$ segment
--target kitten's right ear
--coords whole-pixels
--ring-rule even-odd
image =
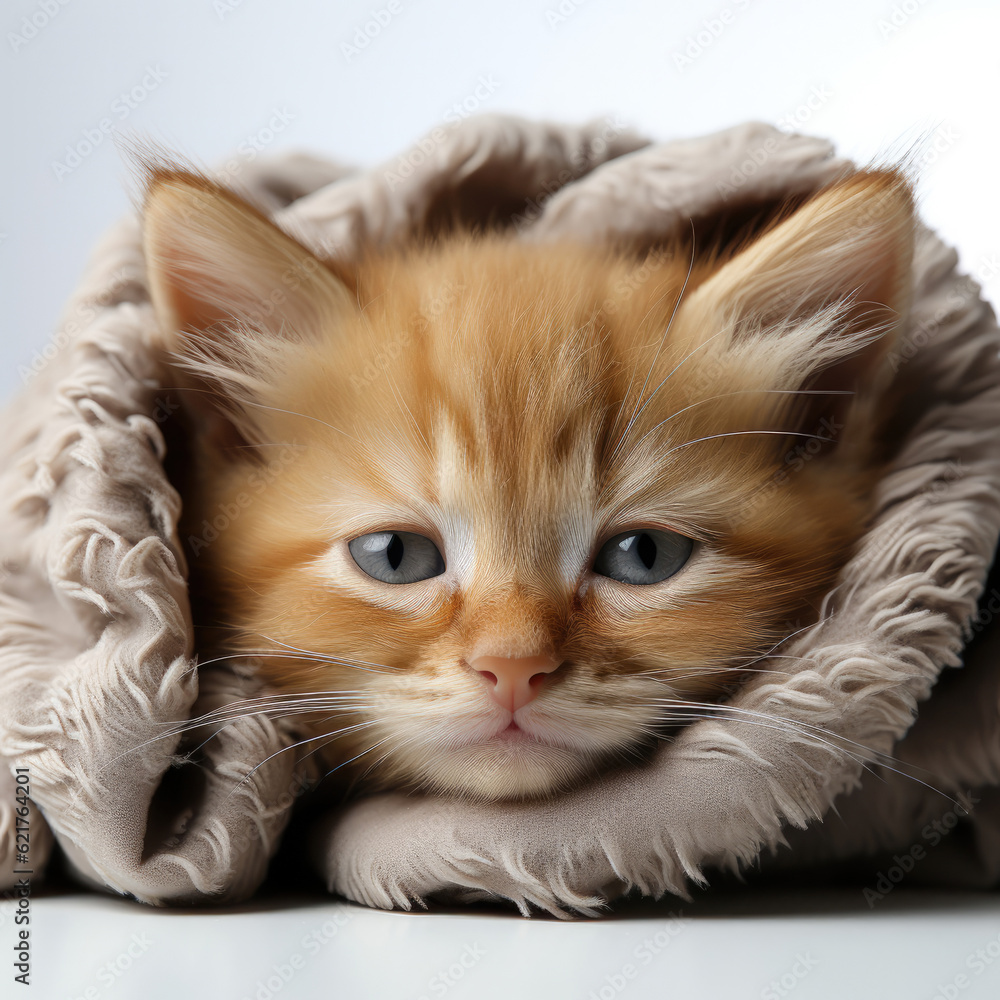
[[[749,391],[759,418],[768,404],[752,392],[777,392],[769,406],[789,411],[783,422],[796,419],[811,432],[822,415],[840,422],[850,412],[876,411],[880,392],[890,378],[889,359],[908,311],[916,224],[912,191],[901,173],[890,170],[861,171],[824,189],[729,260],[697,288],[679,308],[678,342],[690,351],[710,343],[714,359],[722,364],[730,384]],[[805,395],[793,407],[782,394],[802,390],[818,393],[811,404]]]
[[[322,329],[357,310],[349,289],[327,266],[250,205],[206,177],[181,169],[151,169],[143,207],[143,243],[151,297],[165,345],[202,386],[204,415],[210,418],[212,406],[245,439],[255,438],[253,406],[256,392],[280,361],[283,345],[317,337]]]

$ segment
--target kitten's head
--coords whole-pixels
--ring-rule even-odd
[[[336,273],[230,193],[190,173],[164,170],[152,175],[145,206],[145,242],[153,299],[168,347],[179,356],[199,430],[184,525],[194,575],[209,585],[220,621],[237,628],[242,648],[259,653],[266,678],[279,690],[330,694],[305,719],[332,764],[348,761],[375,784],[418,786],[490,798],[541,795],[565,786],[609,760],[638,752],[684,715],[683,703],[717,699],[751,662],[815,613],[864,529],[885,448],[880,436],[887,353],[906,309],[913,237],[912,202],[905,184],[892,172],[862,172],[823,191],[735,246],[659,248],[644,258],[579,245],[529,246],[502,236],[456,236],[366,257],[349,273]]]

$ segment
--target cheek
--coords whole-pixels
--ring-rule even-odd
[[[775,591],[766,567],[702,548],[694,561],[662,585],[631,587],[594,577],[580,601],[573,623],[570,656],[590,661],[605,675],[631,674],[650,669],[695,671],[755,650],[771,634],[775,617]]]
[[[407,669],[422,661],[446,633],[459,610],[460,600],[457,595],[440,592],[421,607],[418,613],[401,613],[396,609],[378,606],[331,585],[328,580],[303,571],[286,574],[261,593],[243,624],[248,633],[255,633],[260,645],[269,646],[267,638],[288,646],[349,660],[364,661],[384,668]]]

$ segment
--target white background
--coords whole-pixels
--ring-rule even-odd
[[[997,287],[997,96],[1000,92],[1000,6],[931,0],[854,0],[807,4],[797,0],[731,0],[727,3],[666,0],[510,0],[486,4],[448,0],[392,0],[398,11],[362,50],[344,52],[384,0],[180,0],[144,4],[110,0],[5,0],[0,15],[0,93],[5,103],[0,218],[0,275],[3,313],[0,396],[20,384],[17,371],[53,334],[60,310],[97,236],[129,206],[127,168],[109,136],[67,173],[68,152],[109,117],[117,130],[151,136],[204,164],[217,163],[262,134],[268,149],[309,147],[361,165],[385,159],[440,122],[454,105],[472,97],[481,77],[493,78],[495,88],[478,109],[574,121],[610,114],[622,116],[653,138],[701,134],[750,118],[787,123],[836,139],[844,153],[866,160],[907,157],[920,164],[922,208],[928,221],[961,250],[965,266],[987,278],[994,301]],[[120,97],[154,78],[159,80],[132,109]],[[292,119],[266,143],[276,109]],[[57,11],[31,38],[30,18],[44,22],[43,2]]]
[[[656,0],[515,0],[487,4],[456,0],[392,0],[397,11],[363,49],[345,50],[386,0],[217,0],[129,3],[106,0],[6,0],[0,10],[0,87],[4,122],[0,215],[0,397],[20,386],[19,371],[53,334],[60,310],[95,240],[129,205],[127,170],[109,135],[77,162],[68,154],[108,117],[120,131],[148,135],[204,164],[220,162],[240,147],[307,148],[363,165],[388,157],[443,120],[456,103],[472,108],[481,77],[493,82],[479,109],[572,121],[618,114],[655,139],[705,133],[752,117],[835,138],[842,152],[867,161],[905,158],[918,168],[923,216],[962,252],[963,266],[980,276],[994,302],[1000,289],[997,183],[1000,8],[995,5],[909,0],[670,2]],[[788,971],[802,948],[820,949],[827,958],[786,994],[796,997],[928,997],[962,971],[967,955],[1000,932],[1000,907],[988,898],[873,917],[857,901],[837,916],[822,916],[826,901],[817,897],[814,917],[709,915],[679,939],[652,979],[628,984],[626,996],[762,997],[770,978]],[[600,989],[633,949],[623,923],[551,925],[505,917],[369,915],[280,995],[365,996],[427,995],[433,962],[451,960],[479,933],[491,935],[492,960],[448,996],[581,996]],[[96,986],[101,996],[182,996],[168,977],[186,969],[193,995],[238,996],[292,952],[302,911],[205,918],[188,934],[183,920],[80,897],[70,901],[44,900],[38,963],[70,960],[61,979],[49,977],[31,997],[70,997]],[[122,955],[139,920],[161,942],[109,987],[96,978],[101,964]],[[962,997],[996,996],[995,969],[959,991]],[[286,122],[278,132],[266,131],[278,112]],[[0,996],[10,996],[4,967]],[[338,975],[354,985],[338,993]],[[389,977],[387,962],[405,970]]]

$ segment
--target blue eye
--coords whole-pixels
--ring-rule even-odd
[[[599,551],[594,563],[594,572],[624,583],[639,585],[655,584],[668,578],[680,570],[688,560],[693,548],[693,540],[674,532],[652,529],[642,529],[621,533],[608,540]]]
[[[378,532],[359,536],[348,543],[349,550],[356,564],[368,575],[383,582],[393,584],[407,584],[434,577],[446,571],[444,561],[436,545],[429,538],[410,532]]]

